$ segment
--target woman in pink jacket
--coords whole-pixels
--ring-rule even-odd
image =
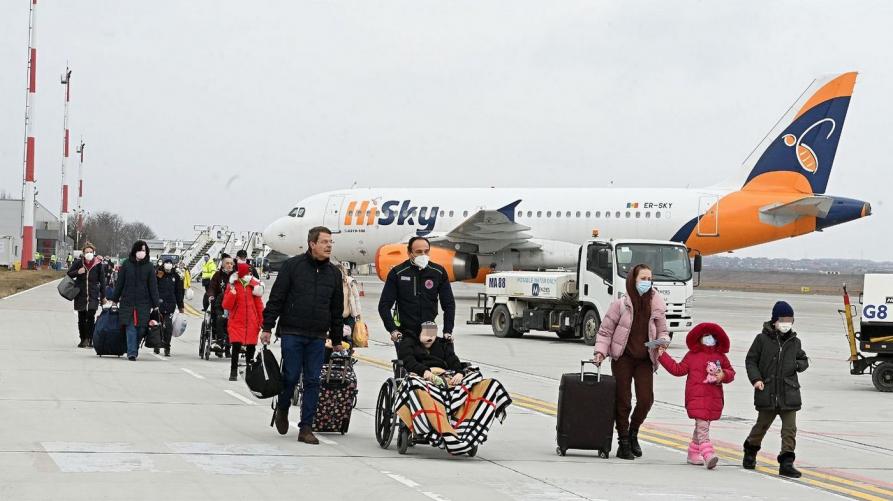
[[[600,365],[605,358],[612,357],[611,369],[617,383],[615,420],[619,446],[616,454],[618,458],[631,460],[643,454],[637,439],[638,430],[645,419],[653,403],[653,375],[659,366],[657,350],[647,348],[644,343],[660,339],[669,340],[666,318],[666,306],[661,295],[652,288],[652,271],[646,264],[638,264],[626,277],[626,294],[611,304],[600,325],[595,346],[594,362]],[[632,387],[635,382],[636,404],[632,410]]]
[[[710,470],[716,466],[718,459],[709,437],[710,422],[720,419],[724,405],[724,394],[722,385],[734,381],[735,373],[726,355],[729,351],[730,341],[722,327],[713,323],[700,323],[688,333],[686,341],[689,351],[678,364],[661,346],[659,361],[670,374],[678,377],[687,376],[685,391],[685,405],[689,417],[695,420],[695,427],[692,440],[688,450],[688,464],[704,465]]]

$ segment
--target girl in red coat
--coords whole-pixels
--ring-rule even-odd
[[[228,330],[229,341],[231,345],[231,364],[230,381],[236,381],[239,357],[242,346],[246,346],[246,359],[250,363],[253,357],[263,319],[264,306],[261,297],[263,293],[263,288],[261,282],[254,278],[251,273],[250,266],[246,263],[240,263],[237,267],[237,273],[233,275],[234,280],[228,285],[222,301],[222,308],[229,311]]]
[[[686,340],[689,351],[680,362],[676,363],[663,347],[659,348],[660,354],[659,361],[668,372],[677,377],[687,376],[685,392],[685,404],[689,417],[695,420],[695,428],[688,452],[688,464],[705,465],[710,470],[716,466],[718,459],[709,437],[710,422],[720,419],[724,404],[722,384],[728,384],[734,380],[735,372],[725,354],[729,352],[730,344],[728,336],[719,325],[711,323],[702,323],[697,325],[688,333]]]

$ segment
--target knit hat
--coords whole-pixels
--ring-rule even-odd
[[[794,311],[792,307],[786,302],[782,301],[778,301],[774,306],[772,312],[772,316],[771,321],[774,322],[783,317],[794,317]]]
[[[242,278],[250,274],[250,266],[246,263],[239,263],[237,266],[237,273],[239,278]]]

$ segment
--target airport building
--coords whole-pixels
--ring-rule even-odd
[[[62,260],[71,252],[73,242],[62,234],[62,226],[60,219],[36,200],[34,221],[36,244],[34,248],[36,252],[40,252],[44,257],[44,265],[54,253]],[[1,199],[0,204],[0,267],[11,267],[18,261],[22,243],[22,231],[21,227],[23,203],[21,199]]]

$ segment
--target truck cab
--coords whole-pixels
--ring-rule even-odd
[[[577,270],[524,271],[495,273],[488,275],[485,292],[480,295],[478,307],[472,309],[471,323],[490,323],[496,337],[517,337],[532,330],[556,332],[560,338],[581,338],[589,345],[594,344],[601,320],[612,302],[626,294],[626,281],[628,275],[637,264],[647,264],[652,270],[654,289],[663,296],[667,307],[667,322],[670,333],[687,330],[692,326],[693,286],[693,271],[700,272],[700,256],[696,256],[694,267],[689,257],[689,251],[682,243],[656,240],[592,238],[580,246]]]

